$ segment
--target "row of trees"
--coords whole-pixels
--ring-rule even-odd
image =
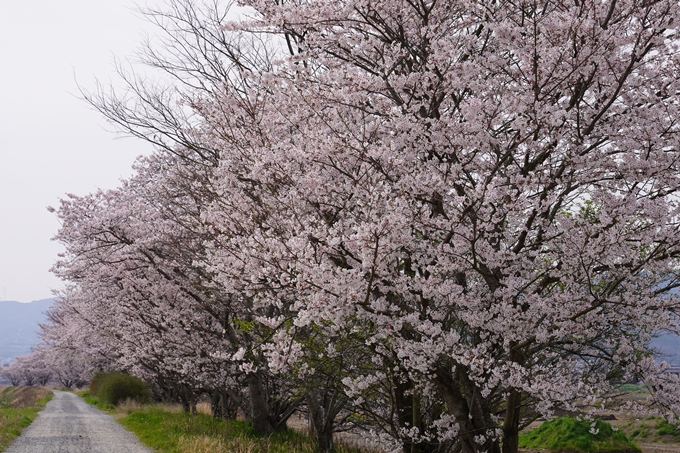
[[[242,0],[242,21],[229,21],[228,4],[174,0],[165,9],[146,11],[165,33],[143,52],[147,63],[171,76],[168,86],[125,72],[129,92],[85,94],[89,101],[122,130],[156,144],[156,152],[137,161],[135,175],[115,189],[64,199],[54,211],[63,225],[56,238],[66,249],[53,271],[67,283],[42,333],[50,355],[77,353],[91,368],[124,370],[148,380],[160,396],[181,400],[189,411],[200,393],[211,395],[216,413],[230,418],[240,409],[263,434],[283,427],[293,410],[307,409],[322,452],[333,451],[332,431],[354,424],[375,430],[395,452],[516,453],[518,431],[540,414],[608,400],[626,380],[643,380],[652,391],[656,407],[669,416],[680,412],[678,386],[655,360],[648,341],[659,331],[677,331],[680,158],[678,25],[680,6],[676,0],[543,1],[356,0],[303,2]]]
[[[75,349],[62,350],[57,354],[53,354],[51,350],[38,349],[30,355],[18,357],[15,361],[0,369],[0,376],[13,386],[32,386],[37,385],[44,386],[50,383],[56,383],[67,388],[77,388],[88,384],[93,374],[93,369],[89,366],[87,358],[78,356]]]

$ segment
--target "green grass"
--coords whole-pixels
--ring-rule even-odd
[[[142,442],[160,452],[181,452],[178,448],[178,441],[181,436],[194,436],[199,435],[216,436],[220,432],[226,432],[224,421],[212,418],[203,414],[198,414],[194,416],[179,412],[170,412],[160,409],[150,408],[132,412],[118,421],[125,427],[136,434]]]
[[[161,404],[133,405],[126,409],[125,405],[117,407],[104,403],[87,391],[77,393],[85,402],[112,413],[119,423],[138,436],[141,442],[160,453],[317,453],[316,444],[312,438],[290,429],[267,436],[259,436],[248,421],[237,420],[225,420],[202,413],[192,415],[181,411],[169,410]],[[351,448],[340,445],[336,449],[337,453],[368,453],[356,448]]]
[[[191,415],[183,412],[172,412],[151,406],[131,411],[119,421],[125,428],[135,433],[142,442],[159,452],[168,453],[217,453],[221,452],[236,453],[316,453],[316,443],[309,437],[289,429],[266,436],[258,436],[248,421],[213,419],[210,415],[202,414]],[[361,450],[339,446],[338,453],[361,453]]]
[[[666,435],[676,437],[678,437],[680,434],[677,429],[677,427],[669,423],[665,420],[662,419],[657,421],[655,427],[657,431],[658,435],[662,436]]]
[[[583,452],[593,453],[606,452],[640,452],[639,448],[630,441],[622,430],[616,430],[608,423],[596,418],[594,428],[595,434],[591,433],[591,421],[582,420],[572,417],[562,417],[543,423],[540,427],[520,435],[519,444],[521,448],[538,449],[544,449],[556,451]]]
[[[80,397],[88,404],[95,406],[100,409],[104,411],[110,412],[116,409],[114,405],[101,401],[98,397],[94,396],[88,391],[81,391],[76,393]]]
[[[625,393],[634,394],[645,394],[650,392],[648,390],[645,384],[634,384],[629,383],[618,386],[618,390]]]
[[[20,435],[22,430],[31,424],[38,414],[52,397],[52,395],[42,398],[36,400],[34,406],[25,408],[15,408],[11,406],[9,398],[5,395],[0,395],[0,452],[5,451],[16,437]]]

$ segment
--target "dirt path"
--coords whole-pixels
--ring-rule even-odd
[[[645,443],[635,442],[641,449],[643,453],[680,453],[680,444],[676,444],[652,443]]]
[[[114,421],[112,417],[85,403],[75,395],[67,392],[54,391],[55,395],[31,426],[25,429],[5,453],[152,453],[152,451],[143,446],[132,433],[125,430]]]

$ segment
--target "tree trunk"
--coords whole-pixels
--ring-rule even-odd
[[[510,392],[506,400],[505,418],[503,425],[503,436],[502,453],[518,453],[519,429],[519,425],[521,416],[522,396],[522,392],[513,388]],[[510,351],[510,360],[521,365],[523,361],[521,352],[517,347],[516,343],[512,341]]]
[[[196,403],[196,399],[193,391],[190,387],[186,385],[181,385],[179,394],[181,402],[184,412],[190,413],[195,416],[197,412]]]
[[[459,445],[460,453],[476,453],[480,452],[495,453],[501,453],[498,439],[488,438],[480,444],[475,440],[475,435],[484,435],[489,431],[494,431],[497,426],[491,418],[491,412],[487,401],[481,396],[481,392],[465,374],[464,370],[457,370],[455,377],[449,372],[449,368],[438,367],[436,371],[438,384],[443,394],[445,402],[449,410],[455,417],[460,426]]]
[[[519,424],[522,396],[521,392],[514,390],[509,393],[506,403],[506,412],[503,427],[503,432],[504,434],[502,448],[502,453],[518,453]]]
[[[334,429],[334,420],[335,414],[332,408],[325,408],[317,392],[309,391],[305,398],[309,412],[310,420],[313,432],[318,444],[318,453],[334,453],[333,433]]]
[[[229,392],[225,390],[220,390],[220,409],[222,416],[225,420],[235,420],[237,416],[238,408],[236,403],[233,398],[230,397]]]
[[[406,429],[415,426],[418,430],[418,434],[422,434],[419,409],[417,404],[413,386],[410,380],[401,381],[398,379],[393,380],[393,388],[399,428]],[[410,438],[402,438],[402,449],[403,453],[425,453],[421,445],[415,442]]]
[[[221,393],[219,390],[213,390],[211,394],[211,413],[213,418],[222,418],[224,417]]]
[[[267,435],[271,434],[274,430],[270,415],[270,409],[262,381],[260,372],[249,373],[246,377],[250,400],[250,409],[253,427],[258,433]]]

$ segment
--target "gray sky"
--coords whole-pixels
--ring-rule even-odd
[[[78,92],[75,77],[84,88],[94,88],[96,78],[106,82],[114,78],[113,57],[132,57],[144,31],[153,31],[152,26],[136,15],[133,0],[0,0],[0,300],[16,300],[24,302],[51,297],[51,290],[60,288],[62,283],[48,272],[61,248],[50,240],[59,227],[56,217],[45,210],[47,206],[57,206],[59,198],[68,193],[83,195],[99,188],[115,188],[120,178],[130,176],[130,166],[137,155],[150,152],[150,145],[131,138],[118,139],[104,119],[76,96]]]

